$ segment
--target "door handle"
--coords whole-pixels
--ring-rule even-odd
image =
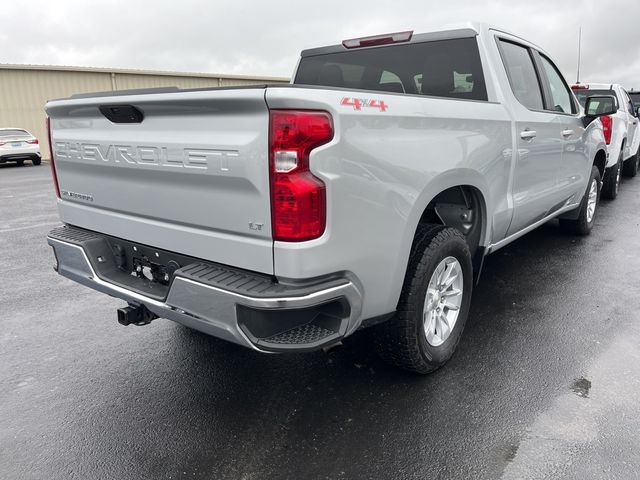
[[[563,130],[562,132],[562,136],[566,138],[569,137],[574,134],[574,130],[569,129],[567,130]]]
[[[537,134],[537,132],[533,130],[529,130],[527,129],[521,132],[520,131],[520,136],[522,139],[529,140],[534,138]]]

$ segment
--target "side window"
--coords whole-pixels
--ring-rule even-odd
[[[501,51],[503,60],[512,90],[517,99],[526,107],[530,109],[539,110],[543,110],[543,99],[540,86],[531,55],[528,49],[519,45],[506,41],[500,40]]]
[[[539,55],[549,83],[548,86],[551,94],[552,108],[555,111],[563,113],[575,113],[575,107],[571,99],[570,91],[561,75],[549,59],[542,55]]]

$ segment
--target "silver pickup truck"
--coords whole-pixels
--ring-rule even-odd
[[[408,32],[347,40],[338,45],[303,51],[291,85],[228,88],[140,90],[79,95],[47,102],[53,173],[60,217],[65,225],[49,233],[59,275],[128,302],[117,312],[120,324],[145,324],[159,316],[262,352],[306,351],[332,346],[363,327],[372,326],[375,345],[384,359],[404,369],[427,374],[445,363],[455,351],[467,318],[474,281],[486,256],[556,216],[562,228],[584,235],[593,227],[606,160],[606,147],[598,116],[614,113],[615,100],[609,96],[590,97],[583,110],[549,56],[542,49],[512,34],[480,24],[416,34]]]

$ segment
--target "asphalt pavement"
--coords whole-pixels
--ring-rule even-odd
[[[618,200],[601,204],[592,236],[580,238],[561,233],[556,222],[549,223],[487,258],[482,278],[474,293],[469,322],[457,352],[446,368],[422,378],[387,367],[372,353],[366,330],[350,338],[339,351],[289,355],[266,355],[228,344],[160,318],[146,327],[119,326],[115,310],[124,303],[56,276],[45,234],[58,224],[48,164],[0,167],[0,479],[184,479],[640,479],[640,296],[640,178],[624,181]]]

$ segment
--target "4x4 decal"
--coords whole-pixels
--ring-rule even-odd
[[[345,106],[352,106],[354,110],[360,111],[363,107],[374,108],[378,108],[382,112],[386,112],[388,105],[382,100],[370,99],[366,99],[352,98],[346,97],[342,99],[340,105]]]

